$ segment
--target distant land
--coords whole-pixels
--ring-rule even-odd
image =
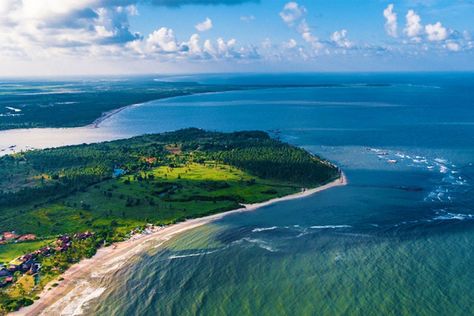
[[[318,187],[338,179],[341,174],[337,167],[301,149],[271,138],[264,132],[254,131],[227,133],[210,132],[191,128],[162,134],[146,135],[124,140],[43,150],[28,151],[0,158],[0,230],[1,234],[0,257],[0,312],[5,313],[33,303],[47,284],[54,287],[61,279],[60,275],[80,259],[92,257],[101,246],[125,240],[137,234],[182,221],[241,208],[243,204],[258,203],[300,192],[308,188]]]
[[[0,89],[0,130],[20,128],[63,127],[76,127],[91,124],[105,113],[127,106],[164,98],[207,92],[218,92],[239,89],[235,87],[214,85],[202,85],[191,82],[176,83],[172,82],[160,82],[142,79],[128,80],[56,81],[39,82],[31,81],[10,81]]]
[[[297,84],[283,81],[273,83],[241,82],[237,84],[233,83],[209,84],[190,81],[183,81],[179,82],[159,80],[144,76],[134,78],[120,79],[116,78],[60,81],[56,80],[39,81],[31,80],[10,80],[0,83],[0,130],[27,128],[42,128],[77,127],[100,123],[105,118],[128,106],[161,99],[194,94],[257,89],[303,87],[345,87],[341,84],[318,82],[299,83]],[[370,83],[366,86],[383,87],[388,85],[381,83]]]

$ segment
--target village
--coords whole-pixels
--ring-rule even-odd
[[[66,234],[58,237],[51,245],[45,246],[30,253],[25,254],[13,260],[7,264],[0,265],[0,287],[5,287],[15,281],[15,277],[19,274],[37,275],[41,268],[41,259],[52,255],[59,252],[65,252],[71,247],[73,242],[83,240],[91,237],[95,234],[89,231],[82,233],[78,233],[71,236]],[[13,231],[1,233],[0,241],[2,244],[11,243],[15,243],[36,240],[36,236],[33,234],[18,235]]]
[[[13,260],[8,263],[0,264],[0,288],[4,288],[13,283],[21,275],[25,274],[33,276],[37,276],[41,268],[41,260],[58,253],[65,252],[71,248],[74,242],[81,241],[94,236],[93,232],[87,231],[83,233],[77,233],[71,236],[67,234],[59,236],[56,240],[49,245],[40,248],[32,252],[23,255]],[[34,234],[28,234],[20,235],[13,231],[9,232],[3,232],[0,236],[1,244],[26,242],[38,239]],[[152,224],[148,224],[143,227],[138,227],[130,231],[127,237],[128,241],[139,239],[164,228],[162,225],[156,226]]]

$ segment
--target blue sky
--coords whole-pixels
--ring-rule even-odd
[[[271,0],[34,0],[1,0],[0,5],[0,75],[44,75],[162,73],[223,72],[243,71],[262,72],[307,71],[405,71],[474,70],[474,1],[447,0],[357,1],[334,0],[330,1],[310,0],[289,1]]]

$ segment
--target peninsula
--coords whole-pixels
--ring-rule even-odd
[[[334,165],[301,149],[271,138],[265,132],[253,131],[226,133],[211,132],[193,128],[162,134],[146,135],[124,140],[25,152],[0,158],[0,230],[1,234],[0,247],[0,313],[6,313],[31,304],[38,298],[42,305],[34,304],[35,313],[41,311],[58,300],[56,288],[62,295],[70,290],[72,279],[86,275],[92,267],[109,264],[134,253],[135,248],[147,240],[169,238],[175,234],[207,223],[230,213],[250,210],[276,201],[308,195],[329,187],[345,183],[344,175]],[[46,286],[50,292],[43,292]]]

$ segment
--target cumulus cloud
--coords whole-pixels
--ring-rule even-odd
[[[292,25],[297,21],[301,19],[306,13],[306,8],[302,6],[295,2],[290,2],[286,3],[283,9],[280,13],[280,16],[285,23],[291,26]]]
[[[297,47],[297,43],[295,39],[292,39],[288,40],[289,41],[283,43],[283,47],[287,49],[292,49],[296,47]]]
[[[429,24],[425,26],[425,30],[427,37],[429,41],[442,41],[448,38],[448,32],[446,28],[442,26],[443,25],[439,22],[438,22],[434,24]]]
[[[301,36],[305,42],[309,43],[314,50],[320,50],[323,46],[317,37],[313,34],[311,29],[305,18],[307,11],[305,7],[300,5],[295,2],[287,2],[280,14],[280,16],[285,23],[290,27],[292,27],[296,24],[298,24],[296,29]]]
[[[335,31],[331,36],[331,41],[337,45],[338,47],[345,48],[351,48],[352,46],[351,40],[350,42],[347,37],[348,31],[345,29],[343,29],[339,31]]]
[[[385,10],[383,12],[383,16],[384,16],[386,20],[385,25],[385,29],[388,35],[392,37],[397,37],[398,33],[397,28],[398,28],[397,23],[397,15],[394,11],[394,6],[393,4],[389,4]]]
[[[318,49],[322,48],[322,44],[320,43],[318,38],[312,34],[312,32],[309,26],[306,21],[307,20],[303,20],[298,27],[298,30],[302,37],[304,41],[305,41],[310,44],[311,44],[314,49]]]
[[[448,41],[445,45],[446,49],[448,49],[450,51],[457,52],[461,50],[461,45],[458,43],[454,41]]]
[[[422,46],[417,47],[425,51],[431,48],[444,48],[453,52],[457,52],[465,49],[469,49],[469,45],[470,39],[465,35],[470,35],[466,32],[462,33],[454,30],[451,30],[445,27],[439,22],[432,24],[428,24],[424,26],[421,22],[421,18],[415,11],[410,9],[405,16],[406,20],[405,28],[403,29],[403,33],[410,39],[412,43],[420,43]],[[389,5],[383,15],[387,17],[387,24],[391,21],[396,21],[396,17],[390,19],[393,13],[393,6]],[[397,28],[391,29],[390,24],[385,27],[392,31],[387,31],[389,34]],[[402,43],[408,43],[410,42],[404,41]]]
[[[257,51],[251,47],[238,46],[235,39],[227,40],[220,39],[213,44],[211,40],[207,40],[202,45],[199,34],[194,34],[187,40],[179,41],[173,30],[166,27],[159,28],[147,35],[142,35],[131,31],[129,20],[131,16],[138,15],[136,4],[146,0],[48,0],[46,5],[44,1],[32,0],[0,0],[0,56],[27,59],[49,58],[69,56],[85,56],[89,58],[98,57],[146,58],[167,59],[171,60],[175,58],[204,59],[234,58],[239,59],[259,57]],[[212,28],[212,20],[208,18],[195,26],[198,31],[203,32]],[[230,1],[187,1],[197,4],[237,3]],[[159,5],[168,5],[172,2],[154,2]]]
[[[8,46],[18,51],[22,51],[26,54],[47,54],[63,52],[67,49],[87,50],[96,45],[114,45],[127,43],[138,39],[141,35],[131,32],[128,17],[137,14],[137,10],[132,1],[124,0],[120,1],[92,0],[76,1],[72,0],[50,0],[46,5],[43,1],[25,0],[2,0],[0,7],[1,16],[0,23],[0,53]]]
[[[195,55],[201,55],[202,51],[202,49],[199,43],[200,42],[200,38],[199,34],[193,34],[185,45],[187,45],[190,54]]]
[[[420,39],[418,37],[423,30],[423,27],[421,23],[421,19],[419,15],[414,12],[413,10],[409,10],[407,14],[406,15],[406,26],[404,30],[404,32],[408,37],[416,39]]]
[[[176,40],[173,30],[165,27],[163,27],[158,30],[156,30],[147,37],[146,42],[146,46],[150,52],[155,52],[174,53],[179,50],[179,46]]]
[[[204,21],[199,23],[195,25],[196,30],[197,30],[200,32],[204,32],[210,30],[213,26],[212,20],[211,19],[207,17]]]
[[[173,30],[169,28],[163,27],[151,33],[146,39],[138,39],[126,45],[144,58],[154,58],[171,60],[176,59],[181,59],[185,58],[193,60],[220,59],[243,59],[250,58],[254,59],[260,57],[257,51],[251,47],[238,46],[236,39],[223,40],[223,38],[219,38],[214,42],[207,38],[201,46],[201,39],[199,34],[194,34],[186,41],[179,41],[176,37]]]

